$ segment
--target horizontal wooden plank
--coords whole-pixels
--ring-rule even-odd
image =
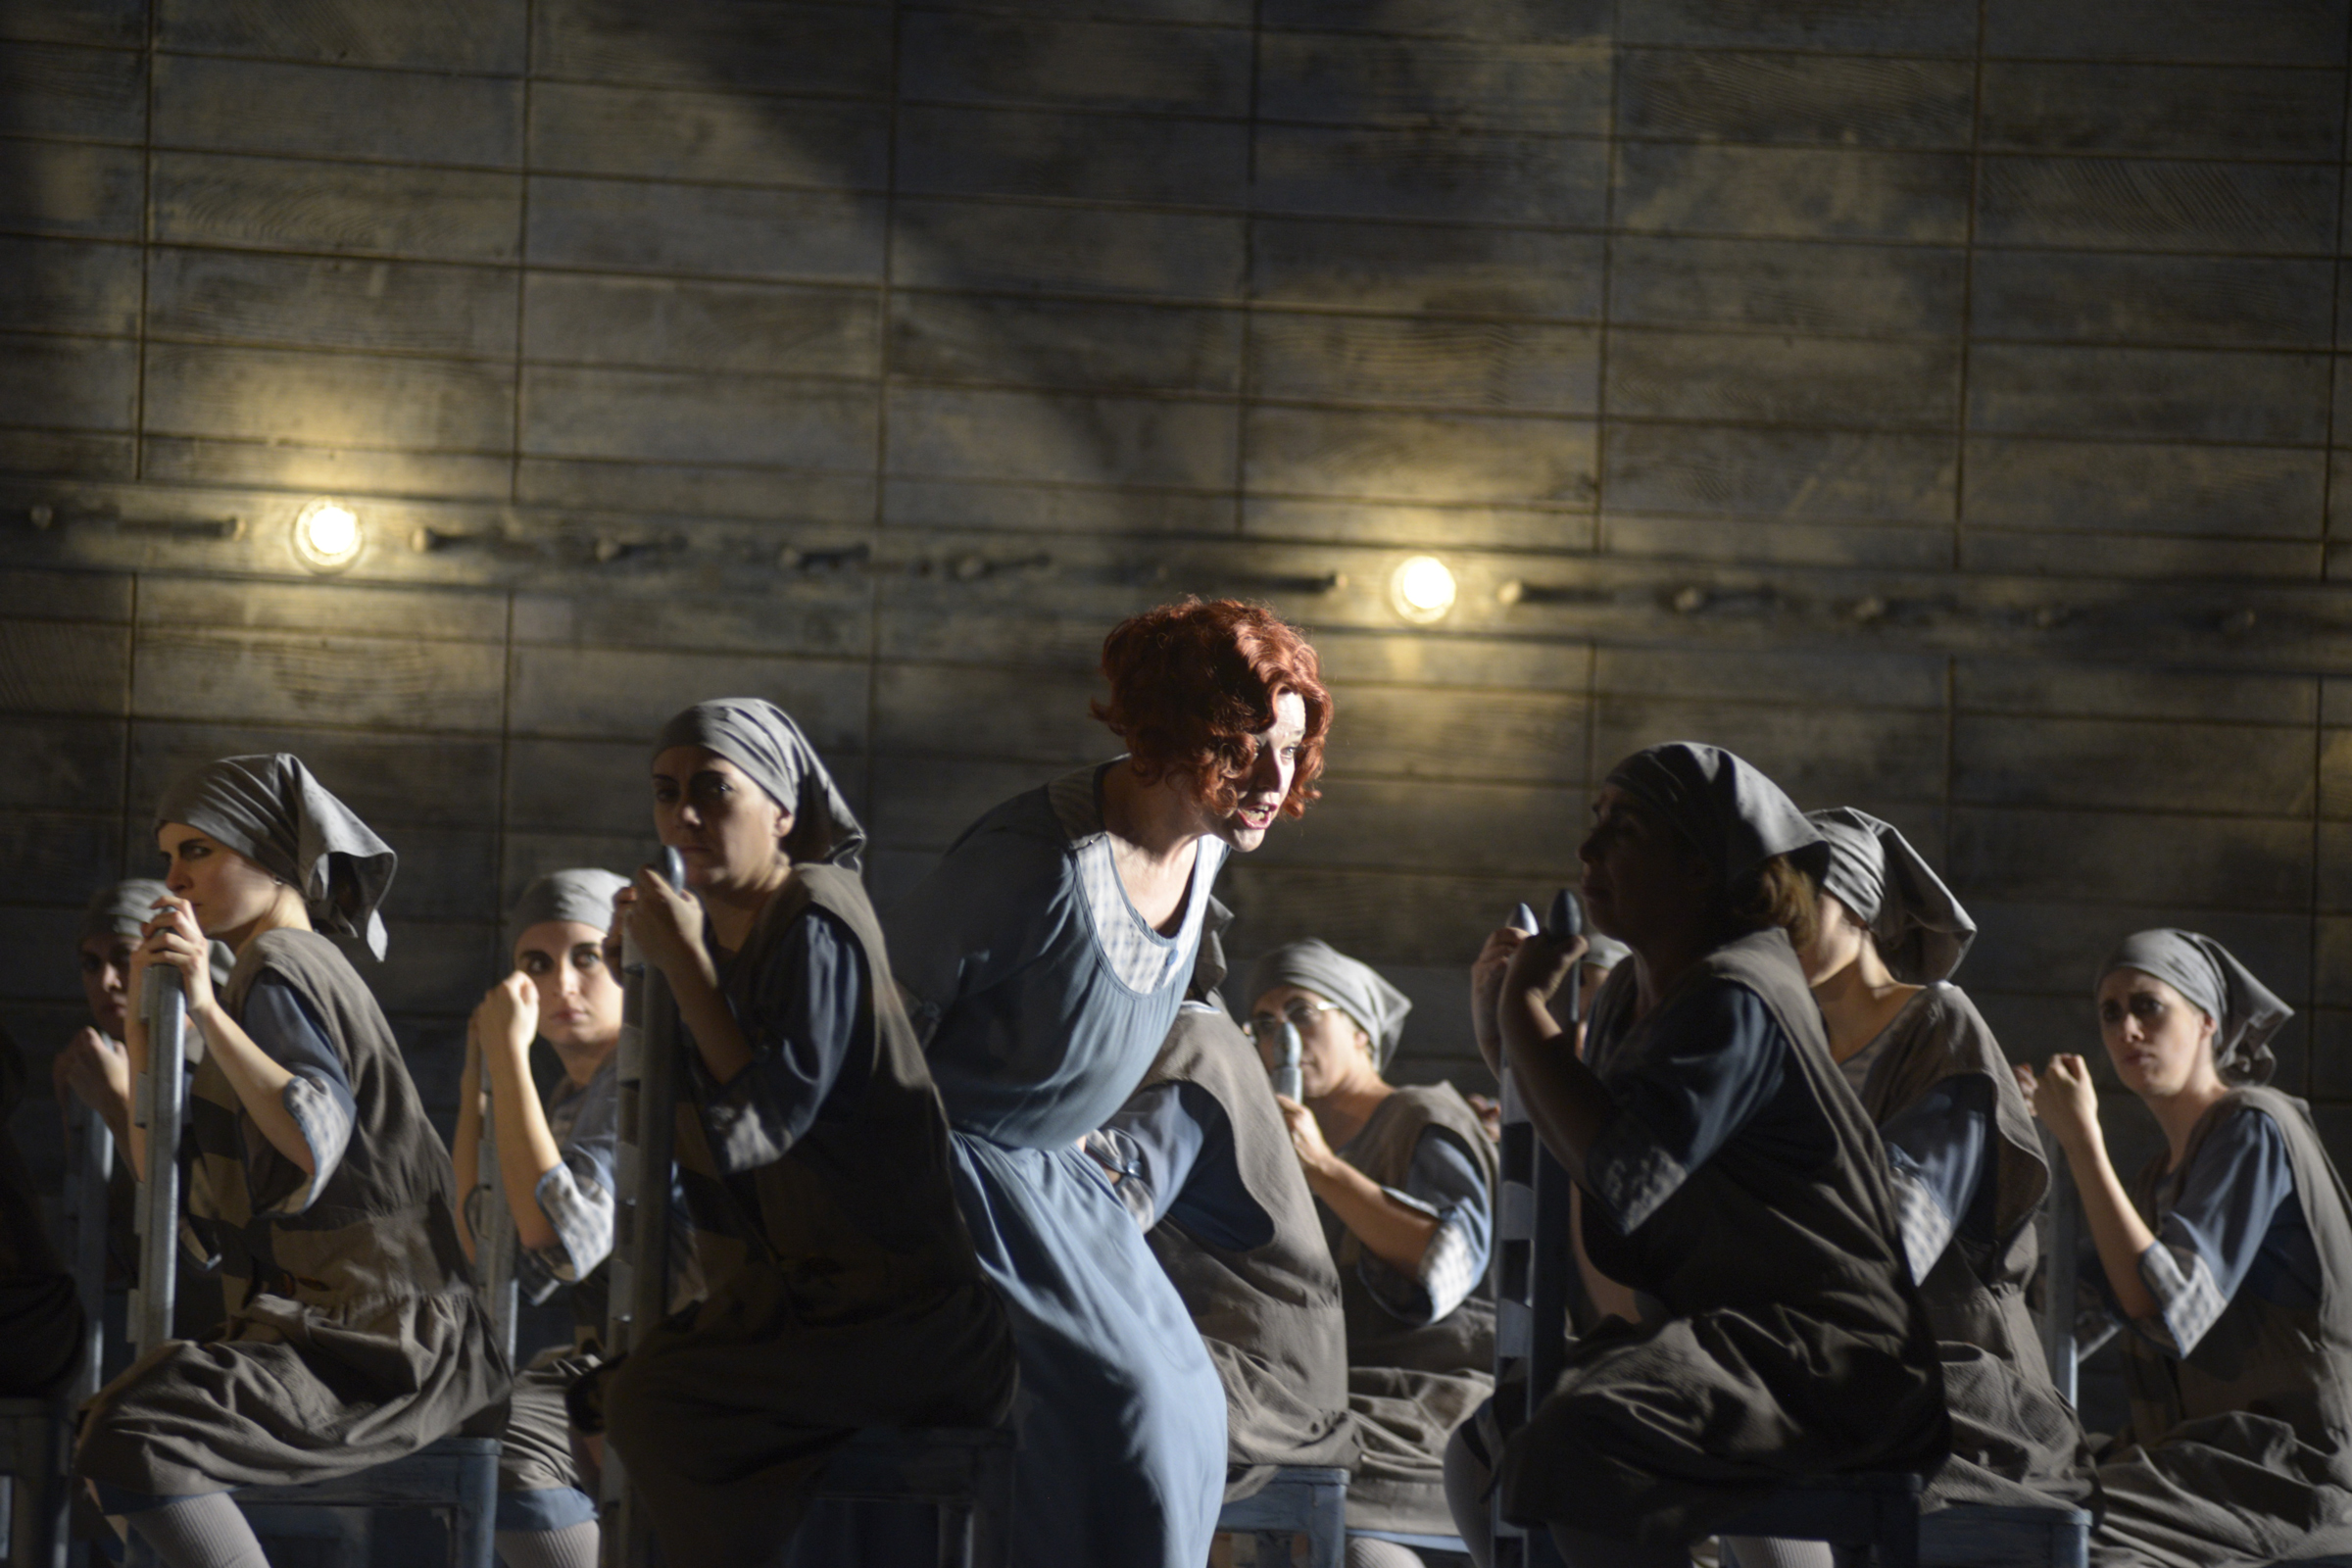
[[[1808,810],[1848,804],[1884,816],[1900,803],[1934,803],[1941,797],[1944,767],[1944,720],[1940,713],[1811,705],[1770,708],[1748,701],[1705,701],[1603,695],[1594,716],[1593,765],[1597,778],[1642,748],[1674,740],[1692,740],[1725,747],[1761,768]]]
[[[137,618],[142,625],[249,630],[310,630],[348,633],[383,633],[435,641],[501,642],[506,634],[507,595],[472,591],[352,585],[317,582],[270,584],[158,576],[143,580]]]
[[[1581,786],[1586,779],[1589,706],[1582,694],[1388,687],[1348,685],[1333,688],[1336,715],[1327,751],[1328,767],[1357,779],[1437,779]]]
[[[2333,161],[2338,157],[2344,103],[2342,73],[2250,68],[1988,61],[1984,69],[1982,142],[1988,149],[2051,152],[2103,152],[2162,156]]]
[[[99,810],[122,798],[124,767],[124,730],[119,719],[55,715],[36,718],[12,716],[0,719],[0,807],[12,809]]]
[[[510,728],[511,735],[611,740],[649,744],[662,723],[685,707],[710,698],[733,695],[764,697],[791,713],[821,752],[854,751],[865,744],[868,677],[863,664],[794,658],[522,646],[514,654]]]
[[[156,36],[160,47],[198,53],[254,56],[282,60],[519,75],[525,68],[527,0],[489,0],[476,4],[377,5],[368,0],[156,0]]]
[[[2333,167],[2017,156],[1984,158],[1977,206],[1977,237],[1980,244],[2052,246],[2182,253],[2329,254],[2334,235],[2336,172]]]
[[[1634,416],[1899,428],[1948,426],[1956,415],[1960,389],[1960,353],[1956,343],[1897,343],[1758,334],[1719,334],[1624,329],[1611,332],[1608,363],[1609,412]]]
[[[1246,269],[1245,221],[1240,216],[1109,211],[1090,208],[902,199],[893,206],[892,282],[909,287],[989,288],[1204,300],[1239,299]]]
[[[1886,654],[1860,661],[1840,654],[1707,650],[1664,647],[1601,647],[1594,654],[1594,690],[1612,697],[1714,699],[1769,705],[1828,705],[1939,710],[1945,702],[1946,660],[1936,656]]]
[[[2132,436],[2193,440],[2317,444],[2327,441],[2330,362],[2323,356],[2284,353],[1986,344],[1972,350],[1968,387],[1970,426],[1974,431],[2046,435]]]
[[[2118,549],[2117,535],[2102,533],[2017,532],[1985,528],[1965,530],[1958,537],[1958,562],[1962,570],[2006,576],[2031,576],[2059,580],[2097,577],[2122,577],[2158,581],[2239,582],[2320,581],[2325,551],[2320,543],[2132,534],[2130,549]],[[2218,627],[2232,611],[2217,612],[2209,623]],[[2063,603],[2044,608],[2065,615]]]
[[[752,283],[727,283],[538,272],[525,277],[525,356],[533,361],[633,368],[868,376],[879,373],[878,300],[866,289]]]
[[[132,437],[128,433],[115,434],[0,428],[0,471],[21,478],[56,476],[86,482],[129,481],[137,472]]]
[[[844,281],[879,279],[883,257],[882,205],[877,198],[814,192],[540,176],[533,178],[528,221],[530,254],[536,264],[611,270]]]
[[[10,615],[22,618],[127,623],[132,617],[136,585],[130,574],[82,569],[61,569],[0,568],[0,605],[7,605]]]
[[[903,388],[889,394],[887,474],[896,475],[1226,487],[1233,481],[1236,413],[1230,405],[1135,398]]]
[[[257,254],[157,247],[149,254],[147,322],[150,335],[210,343],[338,348],[365,351],[512,358],[516,338],[516,284],[513,273],[503,269]]]
[[[507,262],[518,255],[523,185],[519,175],[482,171],[386,167],[197,153],[162,152],[154,156],[154,238],[160,242],[403,256],[447,261]]]
[[[959,296],[899,290],[891,298],[889,360],[893,376],[925,380],[1019,384],[1035,387],[1236,393],[1241,385],[1243,316],[1235,310]]]
[[[1350,688],[1374,685],[1413,687],[1483,688],[1529,694],[1585,694],[1591,681],[1591,650],[1581,644],[1427,633],[1402,638],[1385,631],[1311,625],[1311,640],[1318,652],[1324,680]]]
[[[1967,659],[1954,662],[1953,690],[1957,707],[1962,712],[2230,722],[2287,726],[2312,724],[2317,716],[2318,681],[2304,676],[2266,676],[2246,672],[2227,674],[2117,664],[2070,663],[2050,659]]]
[[[1240,122],[1040,113],[1025,110],[904,108],[898,118],[895,159],[895,187],[914,195],[1050,197],[1233,208],[1248,202],[1250,145],[1248,127]]]
[[[1954,722],[1951,793],[1956,803],[1990,806],[2101,808],[2124,811],[2146,810],[2273,816],[2307,815],[2314,806],[2314,736],[2310,728],[2277,728],[2240,724],[2200,724],[2179,720],[2035,719],[2010,715],[1962,715]]]
[[[786,473],[768,466],[649,463],[645,461],[581,461],[524,457],[514,465],[514,499],[527,504],[622,513],[752,518],[796,524],[832,525],[871,521],[875,509],[875,479],[869,474]]]
[[[1575,551],[1591,550],[1595,536],[1591,512],[1486,506],[1420,506],[1291,498],[1250,499],[1242,509],[1242,533],[1256,538],[1367,545],[1386,544],[1418,548],[1440,540],[1448,548]]]
[[[2317,920],[2318,977],[2316,1000],[2341,1006],[2352,1003],[2352,917],[2327,916]]]
[[[409,639],[233,631],[169,626],[143,629],[136,650],[132,711],[142,718],[196,718],[446,730],[492,730],[500,723],[502,662],[496,647],[464,643],[418,643]]]
[[[1612,246],[1610,312],[1611,324],[1781,328],[1801,332],[1921,336],[1956,334],[1964,301],[1965,254],[1957,249],[1772,241],[1624,236]],[[1975,260],[1980,274],[1993,258],[1982,254]]]
[[[1247,932],[1251,947],[1263,949],[1313,936],[1370,964],[1426,963],[1435,956],[1457,956],[1464,965],[1517,902],[1543,896],[1550,890],[1542,876],[1479,877],[1316,869],[1261,863],[1245,857],[1229,864],[1218,881],[1217,896],[1236,911],[1236,931]]]
[[[1330,869],[1354,867],[1453,874],[1490,874],[1573,880],[1577,873],[1577,847],[1588,828],[1585,797],[1581,789],[1420,780],[1407,783],[1329,772],[1319,785],[1323,795],[1300,819],[1276,822],[1258,853],[1256,862]],[[1352,723],[1341,735],[1361,735]]]
[[[141,55],[113,49],[19,41],[0,56],[0,131],[13,134],[135,143],[144,137],[147,123],[147,63]]]
[[[244,488],[287,489],[317,493],[505,501],[509,495],[514,466],[508,455],[388,452],[260,439],[232,440],[149,435],[141,441],[142,477],[158,482]]]
[[[506,169],[520,167],[522,142],[522,82],[512,78],[158,55],[154,82],[154,138],[159,145],[221,152],[261,153]]]
[[[213,724],[142,717],[131,726],[129,799],[132,823],[150,821],[154,804],[183,771],[223,757],[288,752],[300,757],[327,787],[368,822],[390,829],[483,828],[497,820],[502,747],[497,739],[452,732],[408,734],[374,730],[287,728],[265,718],[255,723]]]
[[[1976,47],[1976,21],[1959,9],[1934,0],[1894,0],[1887,4],[1856,4],[1846,0],[1657,0],[1622,13],[1617,32],[1620,42],[1722,47],[1768,47],[1863,53],[1929,54],[1969,54]]]
[[[1725,147],[1632,143],[1620,147],[1615,221],[1624,230],[1783,238],[1871,239],[1958,244],[1967,237],[1971,167],[1965,155],[1846,149]]]
[[[128,340],[50,337],[33,334],[0,333],[0,423],[84,430],[129,430],[138,379],[137,346]]]
[[[2317,539],[2324,531],[2328,463],[2322,451],[2203,445],[2020,440],[1985,437],[1969,441],[1963,517],[1969,524],[2007,528]]]
[[[549,0],[533,7],[532,68],[542,75],[641,85],[721,86],[764,90],[881,95],[889,92],[893,12],[889,7],[835,4],[753,3],[738,1],[652,12],[630,0]]]
[[[1161,533],[1229,535],[1235,531],[1236,502],[1234,496],[1142,490],[1116,487],[922,479],[892,477],[885,482],[881,513],[884,525],[897,526],[1115,536]]]
[[[1912,570],[1938,570],[1950,563],[1953,540],[1949,526],[1877,523],[1850,524],[1642,514],[1611,508],[1598,520],[1599,533],[1613,556],[1786,565]]]
[[[19,141],[8,148],[13,177],[0,183],[0,227],[14,232],[82,238],[137,239],[141,226],[144,153],[138,148],[78,143]]]
[[[1603,41],[1609,33],[1613,8],[1599,0],[1395,0],[1373,9],[1346,0],[1269,0],[1257,12],[1262,27],[1321,31],[1367,31],[1395,35],[1437,36],[1552,44]]]
[[[2279,994],[2299,999],[2309,994],[2311,927],[2301,916],[2234,913],[2199,908],[2187,902],[2135,905],[2089,903],[2028,903],[1988,900],[1969,905],[1980,931],[1957,980],[1966,987],[2088,1000],[2101,965],[2127,934],[2163,925],[2199,930],[2224,943]]]
[[[74,953],[79,925],[79,902],[103,878],[93,875],[79,883],[60,886],[59,906],[0,906],[0,994],[16,1002],[48,1002],[78,1009],[85,1007]],[[64,1041],[41,1042],[52,1050]]]
[[[785,102],[736,93],[662,90],[542,80],[533,84],[529,109],[529,155],[533,171],[818,188],[879,189],[888,182],[888,109],[868,103],[804,99]]]
[[[514,604],[514,637],[518,644],[542,643],[579,647],[624,647],[846,657],[863,654],[870,645],[869,589],[856,572],[820,571],[795,578],[780,572],[771,581],[740,580],[727,593],[674,593],[660,599],[584,591],[568,594],[519,592]]]
[[[1610,58],[1608,50],[1592,45],[1486,44],[1271,31],[1262,35],[1258,53],[1256,113],[1261,121],[1413,129],[1427,127],[1579,136],[1606,135]]]
[[[498,452],[508,449],[513,437],[514,372],[512,364],[154,343],[146,354],[144,419],[149,429],[179,434],[297,440],[315,443]]]
[[[1411,501],[1511,504],[1545,503],[1590,504],[1593,493],[1593,425],[1580,420],[1524,416],[1377,413],[1258,407],[1247,411],[1244,479],[1256,491]]]
[[[2331,728],[2322,731],[2320,739],[2320,796],[2322,816],[2339,820],[2352,818],[2352,731]]]
[[[122,823],[119,814],[93,815],[39,811],[12,811],[0,819],[0,875],[12,889],[69,889],[82,886],[96,867],[100,875],[124,863]]]
[[[386,1012],[466,1015],[507,966],[499,961],[497,930],[490,924],[460,924],[405,920],[388,923],[388,951],[380,964],[360,954],[354,956],[354,966]]]
[[[1605,144],[1596,140],[1537,138],[1489,133],[1259,125],[1254,140],[1253,197],[1260,210],[1287,215],[1541,224],[1550,226],[1597,226],[1602,219],[1607,172]]]
[[[2220,10],[2193,0],[2143,0],[2123,12],[2099,0],[1989,0],[1984,12],[1984,46],[1988,53],[2011,56],[2236,62],[2299,66],[2339,59],[2345,47],[2346,13],[2338,4],[2305,4],[2298,0],[2248,0]]]
[[[1044,16],[995,17],[920,11],[907,13],[903,24],[898,90],[906,99],[969,104],[1048,104],[1117,111],[1187,114],[1238,118],[1249,115],[1252,41],[1244,29],[1053,19]]]
[[[1607,494],[1613,507],[1810,520],[1838,518],[1948,523],[1955,507],[1955,453],[1948,437],[1680,426],[1617,425],[1608,429],[1604,449]]]
[[[1534,319],[1596,319],[1600,314],[1601,240],[1598,235],[1458,226],[1269,218],[1256,219],[1251,227],[1251,297],[1257,302],[1417,315],[1497,316]]]
[[[2323,348],[2333,330],[2334,277],[2328,262],[2270,258],[2173,257],[1984,250],[1976,256],[1972,274],[1971,328],[1981,337],[2214,345],[2218,347]]]
[[[2352,913],[2352,824],[2338,820],[2318,822],[2314,831],[2315,892],[2316,907],[2323,912]],[[2346,785],[2352,783],[2352,754],[2342,743],[2342,732],[2331,732],[2323,736],[2320,789],[2323,811],[2340,815]]]
[[[1092,671],[953,666],[884,662],[874,667],[874,744],[877,781],[888,779],[913,757],[946,757],[1041,765],[1040,784],[1058,771],[1114,755],[1123,748],[1088,711],[1088,703],[1102,694],[1100,679]],[[975,725],[974,716],[985,714],[988,722]]]
[[[1599,333],[1593,328],[1258,311],[1250,318],[1250,388],[1254,397],[1331,403],[1364,403],[1540,413],[1591,414],[1597,408]]]
[[[127,628],[71,621],[43,621],[12,617],[0,621],[0,710],[22,714],[117,715],[126,712],[129,669],[129,645]]]
[[[0,37],[19,40],[60,42],[133,49],[145,43],[148,30],[148,0],[0,0]]]
[[[1962,896],[2149,904],[2179,901],[2209,908],[2253,911],[2298,911],[2310,906],[2309,824],[2258,818],[1965,808],[1954,812],[1949,876]]]
[[[1625,50],[1617,84],[1617,131],[1626,137],[1729,142],[1751,145],[1844,146],[1928,150],[1965,148],[1970,142],[1975,68],[1969,61],[1676,49]]]
[[[692,463],[747,463],[839,471],[870,471],[876,455],[878,391],[856,383],[764,376],[725,376],[708,373],[531,367],[524,370],[521,447],[534,455]]]
[[[960,760],[947,765],[886,758],[877,764],[872,777],[872,811],[865,824],[877,845],[909,858],[941,852],[981,816],[1005,801],[1043,786],[1056,774],[1054,765],[1030,761]]]
[[[401,858],[382,909],[387,921],[481,921],[497,918],[504,907],[498,896],[499,833],[486,824],[461,829],[410,827],[382,830],[382,835]]]
[[[612,835],[641,839],[648,854],[654,842],[650,738],[631,741],[552,740],[517,738],[507,747],[504,823],[512,831]]]

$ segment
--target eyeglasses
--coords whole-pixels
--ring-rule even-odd
[[[1327,1002],[1309,1002],[1302,999],[1290,1004],[1279,1016],[1268,1013],[1254,1014],[1244,1026],[1252,1037],[1262,1041],[1268,1036],[1277,1035],[1286,1022],[1303,1032],[1311,1026],[1316,1016],[1325,1011],[1341,1010],[1339,1004]]]

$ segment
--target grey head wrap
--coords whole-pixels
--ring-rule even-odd
[[[314,927],[325,933],[361,939],[379,960],[386,951],[386,934],[377,910],[393,879],[398,856],[294,756],[276,753],[224,759],[190,769],[167,789],[157,808],[155,822],[186,824],[235,851],[299,890]]]
[[[600,868],[572,868],[551,872],[538,878],[525,890],[508,915],[506,939],[509,951],[534,925],[558,921],[579,922],[603,932],[611,930],[613,895],[630,884],[627,878]]]
[[[1338,1005],[1371,1038],[1376,1067],[1385,1069],[1400,1039],[1403,1021],[1413,1004],[1366,963],[1342,955],[1319,939],[1308,939],[1272,950],[1259,958],[1250,976],[1251,1001],[1274,988],[1288,985],[1310,991]]]
[[[2230,1085],[2268,1083],[2277,1063],[2267,1042],[2294,1011],[2256,978],[2220,943],[2198,933],[2158,927],[2128,936],[2101,966],[2095,986],[2119,968],[2132,968],[2166,982],[2216,1022],[2213,1047],[2219,1076]]]
[[[731,761],[795,817],[784,843],[785,852],[797,862],[826,862],[856,871],[866,836],[809,742],[795,721],[773,704],[754,697],[705,701],[676,714],[662,727],[656,745],[656,756],[673,747],[690,746],[708,750]]]
[[[1809,819],[1826,840],[1830,858],[1821,885],[1870,930],[1880,954],[1895,980],[1923,986],[1947,978],[1961,963],[1977,931],[1973,921],[1939,878],[1895,827],[1851,807],[1809,812]]]
[[[1609,971],[1631,955],[1631,949],[1622,942],[1588,927],[1585,936],[1589,949],[1580,961],[1580,966]]]
[[[1708,744],[1676,741],[1649,747],[1622,760],[1608,775],[1605,783],[1619,787],[1667,818],[1708,861],[1728,888],[1776,856],[1788,855],[1805,871],[1818,877],[1829,856],[1820,833],[1770,777],[1736,755]]]
[[[140,938],[157,903],[171,896],[165,883],[151,879],[129,879],[99,888],[86,906],[77,942],[95,936]],[[226,944],[216,940],[210,944],[210,966],[215,987],[224,987],[234,967],[234,953]]]

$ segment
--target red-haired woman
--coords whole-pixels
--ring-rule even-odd
[[[1278,814],[1298,814],[1311,797],[1332,710],[1313,652],[1297,631],[1257,606],[1188,601],[1123,621],[1105,641],[1102,664],[1111,695],[1093,711],[1130,747],[1126,757],[1074,772],[994,808],[964,833],[889,922],[890,952],[955,1131],[957,1193],[984,1267],[1010,1306],[1020,1373],[1012,1561],[1106,1568],[1195,1568],[1207,1559],[1226,1471],[1225,1397],[1198,1331],[1121,1202],[1077,1144],[1120,1108],[1148,1071],[1186,993],[1215,874],[1229,853],[1254,850]]]

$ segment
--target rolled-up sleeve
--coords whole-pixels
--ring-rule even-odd
[[[812,1124],[851,1054],[862,1043],[870,1051],[871,1027],[865,961],[855,937],[828,912],[813,907],[783,934],[749,989],[749,1003],[735,1010],[753,1061],[723,1086],[708,1073],[697,1051],[683,1053],[694,1078],[713,1156],[722,1175],[739,1175],[782,1159]]]
[[[1416,1270],[1407,1275],[1366,1251],[1358,1264],[1359,1278],[1384,1307],[1399,1319],[1415,1325],[1436,1322],[1453,1313],[1485,1275],[1491,1253],[1493,1198],[1480,1164],[1452,1134],[1435,1126],[1424,1128],[1416,1140],[1402,1189],[1383,1187],[1388,1198],[1439,1221]]]
[[[1992,1086],[1980,1075],[1971,1074],[1941,1081],[1880,1129],[1887,1150],[1897,1220],[1912,1277],[1921,1282],[1939,1259],[1974,1200],[1985,1165],[1992,1116]]]
[[[1141,1228],[1148,1230],[1160,1221],[1182,1191],[1201,1152],[1205,1138],[1199,1119],[1190,1112],[1177,1083],[1163,1083],[1141,1090],[1109,1120],[1089,1147],[1099,1161],[1117,1174],[1116,1192]]]
[[[610,1254],[613,1246],[615,1208],[613,1167],[617,1138],[617,1084],[613,1073],[604,1071],[579,1093],[559,1145],[560,1162],[543,1173],[533,1195],[557,1239],[551,1247],[521,1250],[517,1259],[517,1283],[533,1302],[546,1300],[560,1284],[575,1284],[589,1276]]]
[[[1641,1056],[1623,1066],[1608,1085],[1617,1108],[1586,1157],[1584,1187],[1620,1232],[1638,1228],[1779,1091],[1786,1069],[1787,1039],[1760,1000],[1740,986],[1715,983],[1677,1000],[1655,1018]]]
[[[2296,1201],[2292,1170],[2282,1134],[2268,1114],[2247,1107],[2214,1129],[2201,1146],[2174,1205],[2156,1228],[2156,1240],[2137,1258],[2140,1278],[2159,1303],[2156,1317],[2132,1323],[2134,1331],[2174,1355],[2187,1355],[2214,1325],[2244,1283],[2281,1207]]]
[[[248,993],[240,1024],[253,1043],[291,1076],[279,1099],[311,1152],[314,1169],[308,1174],[267,1141],[250,1117],[240,1117],[248,1181],[256,1214],[293,1215],[306,1211],[337,1168],[354,1131],[356,1107],[349,1077],[313,1005],[293,985],[273,973],[261,976]]]

